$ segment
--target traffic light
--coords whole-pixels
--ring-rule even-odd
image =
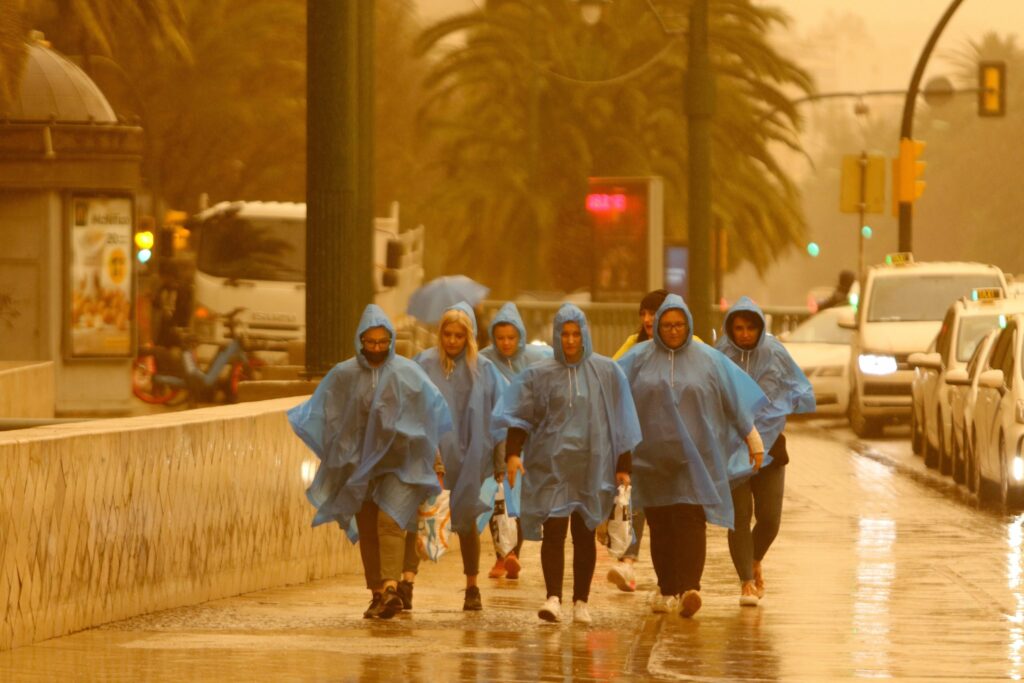
[[[918,160],[926,146],[924,142],[907,138],[900,139],[898,162],[896,166],[896,184],[898,203],[913,203],[922,196],[926,183],[922,178],[926,167],[926,162]]]
[[[806,248],[808,254],[812,257],[817,257],[820,253],[820,249],[819,245],[815,242],[809,242]]]
[[[151,218],[144,216],[140,218],[140,230],[134,234],[134,242],[137,249],[136,256],[139,262],[143,264],[147,263],[153,255],[153,250],[155,243],[155,238],[153,230],[153,223]]]
[[[1001,117],[1005,115],[1006,103],[1006,66],[1004,62],[979,62],[978,115],[984,117]]]
[[[872,237],[873,233],[872,227],[868,225],[864,225],[861,229],[861,234],[865,239],[869,239]]]

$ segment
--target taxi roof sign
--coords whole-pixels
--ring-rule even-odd
[[[1002,288],[998,287],[991,287],[989,288],[981,288],[973,289],[971,293],[971,300],[976,302],[980,301],[984,302],[997,300],[1005,298]]]
[[[911,252],[896,252],[885,255],[885,265],[906,265],[914,262],[913,256]]]

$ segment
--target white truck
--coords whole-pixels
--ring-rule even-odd
[[[251,338],[284,344],[305,339],[306,209],[305,203],[248,201],[220,202],[194,216],[187,222],[196,256],[196,269],[194,279],[194,331],[201,344],[222,344],[226,336],[220,316],[237,308],[245,309],[240,318]],[[408,297],[422,282],[423,227],[399,233],[399,211],[397,202],[392,204],[390,216],[375,218],[375,301],[395,320],[403,314]]]

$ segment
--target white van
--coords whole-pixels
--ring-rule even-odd
[[[857,308],[839,321],[840,326],[855,330],[851,345],[850,369],[851,387],[849,418],[854,432],[861,437],[878,435],[884,422],[908,420],[911,412],[913,370],[908,363],[910,353],[925,351],[938,333],[947,310],[954,301],[978,288],[996,287],[1005,288],[1006,284],[1002,270],[992,265],[962,262],[914,262],[910,254],[895,254],[888,257],[885,264],[871,267],[867,272]]]

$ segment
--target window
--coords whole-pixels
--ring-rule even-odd
[[[197,268],[207,274],[223,278],[300,282],[305,280],[305,222],[300,219],[241,217],[232,215],[213,218],[200,226],[197,260]]]
[[[956,353],[956,359],[961,362],[970,359],[977,347],[987,334],[998,327],[999,315],[962,317],[960,321],[960,327],[957,334]]]
[[[867,306],[867,322],[940,321],[953,301],[967,294],[974,288],[989,287],[1003,287],[1001,282],[995,274],[978,273],[949,275],[944,274],[886,275],[873,278]]]
[[[985,348],[985,340],[987,340],[987,336],[983,338],[981,342],[977,343],[967,364],[967,372],[969,377],[973,379],[976,374],[978,367],[981,362]],[[991,331],[989,334],[993,334]]]

